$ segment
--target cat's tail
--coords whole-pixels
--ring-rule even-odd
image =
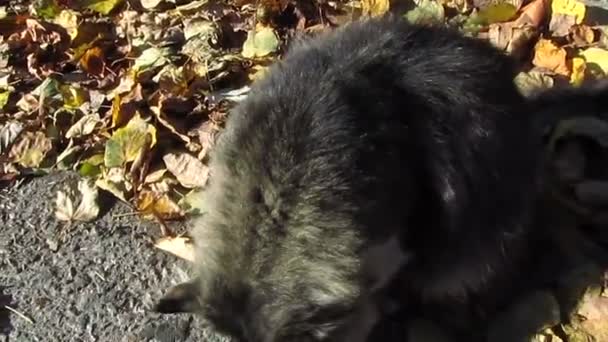
[[[573,119],[583,117],[592,117],[602,119],[608,121],[608,79],[596,81],[587,83],[579,87],[555,87],[537,92],[529,97],[528,102],[530,106],[530,112],[533,116],[537,130],[543,134],[548,133],[559,122],[563,120]]]

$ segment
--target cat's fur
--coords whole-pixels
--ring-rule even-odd
[[[545,107],[543,94],[533,101],[525,100],[513,84],[515,69],[512,60],[484,42],[443,29],[408,25],[403,19],[388,17],[351,23],[323,37],[301,41],[254,86],[247,98],[231,112],[226,126],[211,154],[211,180],[203,194],[204,214],[192,223],[196,249],[196,278],[169,291],[156,307],[159,312],[199,312],[216,327],[242,341],[263,342],[286,341],[362,341],[383,309],[384,301],[376,298],[376,290],[384,289],[396,271],[400,271],[399,291],[429,303],[480,301],[490,292],[510,284],[527,254],[527,238],[541,150],[538,128],[531,113]],[[407,305],[407,299],[400,298],[399,305]],[[568,101],[553,98],[551,103]]]

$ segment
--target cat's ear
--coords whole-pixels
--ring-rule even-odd
[[[196,278],[194,279],[171,287],[153,306],[153,311],[161,313],[193,313],[198,312],[202,309],[200,302],[200,287]]]

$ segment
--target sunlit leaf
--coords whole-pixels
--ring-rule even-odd
[[[54,23],[61,26],[65,28],[71,39],[73,39],[77,36],[78,32],[78,12],[73,11],[68,9],[63,9],[53,20]]]
[[[78,109],[86,100],[87,95],[85,90],[81,88],[74,87],[69,85],[62,85],[58,87],[64,103],[64,107],[70,109]]]
[[[66,138],[75,138],[88,135],[92,133],[95,128],[100,122],[100,118],[98,114],[90,114],[84,116],[77,121],[72,127],[70,127],[66,133]]]
[[[22,123],[17,121],[9,121],[0,127],[0,154],[3,154],[11,144],[12,144],[22,131],[24,127]]]
[[[165,237],[161,238],[155,242],[154,246],[157,248],[175,255],[176,256],[191,262],[194,262],[194,252],[193,243],[191,239],[184,237],[179,236],[177,237]]]
[[[105,15],[109,14],[113,9],[123,2],[123,0],[87,0],[86,3],[87,3],[86,7],[92,10],[102,14]]]
[[[4,108],[4,107],[8,102],[11,93],[9,90],[1,89],[0,90],[0,110]]]
[[[61,9],[57,4],[56,0],[34,0],[34,6],[36,14],[45,19],[51,19],[55,17],[60,13]]]
[[[504,2],[498,2],[490,5],[484,8],[475,14],[470,17],[469,21],[476,24],[483,25],[488,25],[493,23],[504,22],[509,20],[513,18],[517,12],[517,7],[510,3]]]
[[[132,68],[136,71],[144,71],[151,68],[160,67],[164,65],[169,62],[168,56],[172,53],[168,48],[160,48],[152,47],[143,51],[141,55],[136,59]]]
[[[581,24],[584,19],[586,11],[586,7],[584,3],[576,0],[551,0],[551,8],[553,15],[557,14],[570,15],[575,17],[576,24]]]
[[[362,0],[361,3],[362,14],[367,15],[374,17],[377,16],[381,16],[386,13],[387,13],[390,7],[390,0]]]
[[[608,75],[608,51],[600,48],[592,47],[585,50],[580,54],[585,60],[586,64],[590,67],[594,66],[594,67],[598,68],[602,71],[604,75]]]
[[[574,86],[578,86],[582,84],[584,80],[585,76],[586,64],[584,59],[582,58],[576,57],[572,59],[572,73],[570,77],[570,83],[574,85]]]
[[[549,40],[541,38],[535,46],[534,57],[532,63],[536,66],[546,68],[555,72],[556,73],[569,77],[571,72],[567,63],[567,54],[565,50],[559,47]]]
[[[52,150],[52,142],[41,132],[25,132],[20,135],[20,139],[13,144],[9,153],[11,159],[24,167],[38,167],[43,161],[48,152]]]
[[[97,47],[93,47],[85,51],[85,52],[79,60],[79,64],[83,70],[92,75],[101,76],[104,72],[105,68],[105,64],[103,52],[101,48]]]
[[[209,174],[208,167],[203,164],[200,160],[187,153],[179,153],[177,154],[171,153],[164,156],[163,159],[167,168],[177,179],[183,186],[189,188],[202,187],[206,184]]]
[[[269,27],[263,27],[255,31],[249,31],[242,50],[242,55],[247,58],[263,57],[275,52],[278,48],[280,43],[273,29]]]
[[[134,161],[139,155],[141,150],[149,146],[154,146],[156,143],[156,128],[144,120],[139,115],[135,115],[125,127],[120,128],[115,131],[110,140],[107,140],[105,152],[105,165],[108,167],[117,167],[121,166],[125,163]]]
[[[521,72],[515,77],[514,81],[521,93],[527,96],[532,94],[538,90],[545,89],[553,87],[554,83],[553,78],[547,75],[537,71],[532,71],[528,72]]]
[[[204,211],[204,204],[202,201],[203,197],[201,194],[204,190],[199,188],[195,188],[189,192],[183,197],[182,197],[178,203],[179,206],[190,215],[201,215]]]
[[[169,197],[167,193],[156,193],[145,189],[138,194],[137,204],[137,208],[140,212],[142,214],[146,216],[155,216],[164,219],[173,219],[182,217],[183,213],[180,207]]]
[[[405,18],[411,23],[438,23],[443,21],[445,16],[445,11],[443,5],[439,1],[431,0],[422,0],[418,2],[416,7],[405,14]]]
[[[86,222],[94,220],[99,213],[99,207],[97,203],[98,191],[94,184],[89,179],[83,179],[78,182],[76,190],[71,184],[57,192],[55,214],[58,219],[64,221],[82,221]]]

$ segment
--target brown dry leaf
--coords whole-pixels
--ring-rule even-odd
[[[503,50],[512,55],[519,55],[525,52],[525,49],[532,40],[537,37],[537,31],[533,26],[529,25],[518,26],[513,22],[506,23],[497,23],[489,25],[488,38],[491,43],[498,48]]]
[[[180,218],[184,216],[182,209],[169,197],[167,193],[160,193],[148,190],[144,190],[139,193],[137,199],[137,208],[142,215],[149,217],[158,217],[165,220],[168,220]]]
[[[567,54],[565,50],[555,45],[552,41],[545,39],[540,39],[534,47],[535,52],[534,57],[532,62],[535,66],[545,68],[551,70],[556,73],[570,78],[571,71],[567,63]]]
[[[194,262],[194,250],[192,240],[186,237],[179,236],[177,237],[165,237],[161,238],[155,243],[155,247],[175,255],[190,262]]]
[[[94,47],[87,50],[79,60],[79,64],[82,69],[88,73],[95,76],[102,77],[104,73],[105,68],[105,64],[103,50],[99,47]]]
[[[206,183],[209,175],[209,169],[198,159],[187,153],[169,153],[164,156],[163,159],[168,170],[175,176],[182,186],[189,188],[203,187]]]
[[[46,137],[43,132],[26,132],[21,134],[20,139],[12,145],[9,155],[10,159],[25,167],[37,167],[41,164],[48,152],[52,150],[52,145],[51,140]]]
[[[549,29],[553,34],[554,36],[558,37],[562,37],[568,35],[572,26],[576,24],[576,18],[573,16],[561,14],[554,14],[551,19]]]
[[[361,3],[362,14],[374,17],[383,15],[389,11],[390,5],[390,0],[362,0]]]
[[[515,20],[516,26],[527,24],[537,28],[542,24],[545,19],[548,12],[549,4],[549,0],[533,0],[521,9],[521,13],[518,19]]]
[[[596,36],[595,32],[591,27],[584,25],[574,25],[570,30],[571,38],[575,45],[579,47],[584,47],[588,46],[596,41]]]
[[[593,337],[595,341],[608,341],[608,298],[601,296],[600,291],[593,291],[591,290],[586,293],[578,310],[578,314],[585,318],[580,324],[581,327],[585,332]]]

